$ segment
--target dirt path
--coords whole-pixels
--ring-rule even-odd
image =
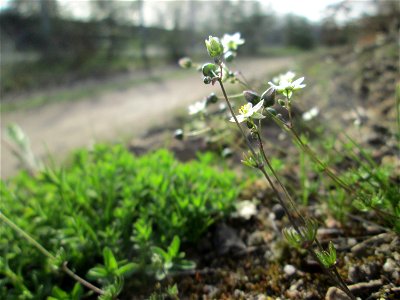
[[[49,153],[57,159],[61,159],[73,149],[80,147],[86,147],[95,142],[119,140],[123,137],[136,137],[140,136],[153,126],[163,124],[173,119],[176,109],[180,109],[214,91],[218,91],[216,86],[202,84],[201,77],[198,73],[187,73],[187,77],[164,80],[160,82],[147,82],[122,91],[108,91],[95,98],[87,98],[80,101],[55,103],[27,111],[19,111],[1,114],[1,130],[2,134],[6,125],[12,122],[18,123],[29,137],[33,151],[37,157],[43,158]],[[293,63],[292,58],[276,58],[272,59],[252,59],[245,62],[238,62],[238,68],[245,71],[249,78],[258,78],[269,73],[279,71],[284,68],[290,68]],[[1,139],[1,179],[14,175],[18,167],[18,162]]]

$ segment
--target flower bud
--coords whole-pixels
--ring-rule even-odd
[[[277,115],[277,111],[274,109],[270,107],[267,107],[266,110],[271,114],[275,116]]]
[[[184,133],[182,129],[177,129],[176,131],[175,129],[174,136],[177,140],[183,140],[184,134]]]
[[[223,46],[219,38],[215,37],[209,36],[208,40],[205,40],[206,47],[208,52],[210,56],[214,58],[215,57],[221,56],[223,53]]]
[[[218,98],[215,93],[211,93],[206,99],[207,103],[216,103],[218,100]]]
[[[250,90],[246,90],[242,92],[246,100],[254,105],[256,105],[260,100],[260,96],[255,92]]]
[[[207,63],[202,66],[202,72],[204,76],[207,76],[212,78],[217,76],[218,66],[212,63]]]
[[[281,99],[278,99],[278,104],[282,106],[283,107],[287,106],[286,105],[285,101]]]
[[[182,68],[187,69],[192,67],[192,61],[191,59],[187,57],[182,57],[184,58],[179,59],[178,63]]]
[[[231,51],[227,51],[224,55],[224,59],[228,62],[234,61],[232,60],[236,57],[236,53]]]
[[[253,127],[253,123],[249,121],[246,121],[246,124],[249,129],[252,129]]]
[[[276,90],[274,88],[270,88],[264,92],[261,96],[261,99],[264,100],[264,107],[269,107],[274,105],[275,103]]]
[[[203,82],[206,84],[210,84],[212,81],[211,77],[207,76],[206,75],[203,79]]]

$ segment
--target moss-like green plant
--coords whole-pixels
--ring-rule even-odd
[[[241,185],[233,172],[211,167],[209,155],[203,155],[200,159],[180,164],[169,151],[161,150],[139,157],[134,156],[122,146],[111,146],[98,145],[91,151],[84,150],[76,153],[70,165],[59,169],[47,169],[33,177],[24,172],[7,181],[1,181],[1,212],[14,222],[16,226],[33,238],[23,240],[21,234],[0,221],[0,298],[21,299],[22,295],[27,299],[43,299],[50,295],[59,295],[72,292],[70,281],[61,274],[55,275],[53,271],[68,261],[70,270],[74,270],[81,276],[97,281],[100,285],[118,292],[120,285],[114,278],[123,277],[132,285],[144,276],[167,275],[181,269],[193,267],[193,263],[185,260],[180,245],[195,242],[210,225],[233,209],[233,201],[237,198]],[[162,268],[158,268],[153,259],[153,254],[161,255]],[[110,295],[110,290],[103,288],[104,295]],[[33,239],[37,244],[32,244]]]

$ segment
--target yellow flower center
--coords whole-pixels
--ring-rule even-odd
[[[249,105],[250,104],[246,104],[240,107],[242,108],[239,109],[239,113],[243,115],[247,114],[248,113],[250,108]]]

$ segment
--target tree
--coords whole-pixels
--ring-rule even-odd
[[[297,47],[303,49],[309,49],[313,47],[315,43],[313,27],[308,20],[304,17],[293,15],[287,15],[285,18],[285,22],[283,32],[285,39],[287,45]]]

